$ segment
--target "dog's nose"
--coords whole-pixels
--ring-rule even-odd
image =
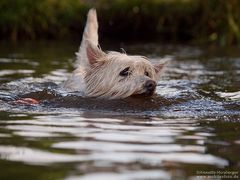
[[[145,84],[145,88],[149,91],[151,92],[155,90],[156,86],[156,82],[152,80],[148,80]]]

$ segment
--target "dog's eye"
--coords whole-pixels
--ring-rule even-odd
[[[144,74],[147,76],[149,76],[149,74],[146,70]]]
[[[128,67],[126,68],[119,73],[120,76],[126,76],[130,75],[130,70],[129,72],[130,67]]]

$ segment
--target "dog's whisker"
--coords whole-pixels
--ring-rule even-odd
[[[120,48],[123,54],[127,54],[125,50],[123,49],[125,48]]]

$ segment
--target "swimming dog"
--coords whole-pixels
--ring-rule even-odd
[[[102,51],[98,42],[98,24],[96,10],[91,8],[88,13],[87,20],[79,50],[76,54],[77,56],[77,65],[71,76],[69,78],[64,84],[64,88],[68,91],[77,91],[83,93],[83,96],[110,99],[120,99],[135,95],[145,95],[149,96],[154,94],[157,83],[161,75],[165,63],[163,62],[153,65],[146,57],[135,55],[126,55],[128,54],[113,51],[107,52]]]

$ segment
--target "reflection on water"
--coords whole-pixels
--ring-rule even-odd
[[[74,52],[77,48],[78,44],[51,44],[51,48],[46,48],[45,43],[18,47],[2,46],[0,53],[0,83],[0,157],[1,179],[13,179],[20,175],[24,179],[134,179],[178,179],[196,178],[198,171],[221,171],[225,170],[236,171],[240,168],[240,159],[238,155],[240,147],[239,100],[239,80],[240,54],[219,51],[213,50],[209,52],[203,49],[182,46],[132,45],[123,48],[131,53],[144,52],[143,55],[151,57],[152,62],[157,61],[161,57],[169,57],[173,58],[162,80],[158,82],[157,94],[152,97],[139,98],[133,97],[122,100],[113,100],[109,101],[83,98],[77,93],[68,94],[58,86],[69,76]],[[12,103],[20,97],[31,97],[40,100],[40,105],[24,105]]]

